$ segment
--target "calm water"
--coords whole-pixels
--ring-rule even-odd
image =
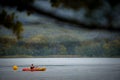
[[[8,58],[6,59],[0,59],[0,80],[120,80],[120,58],[11,58],[13,59]],[[34,65],[42,67],[46,67],[48,69],[44,72],[24,72],[23,73],[22,68],[27,67],[29,67],[30,64],[34,64]],[[12,68],[13,65],[17,65],[19,67],[18,71],[13,71]]]

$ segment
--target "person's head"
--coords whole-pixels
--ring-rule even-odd
[[[32,66],[34,65],[32,64],[31,64]]]

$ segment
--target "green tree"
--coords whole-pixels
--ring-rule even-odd
[[[103,47],[105,50],[105,55],[109,57],[119,57],[120,55],[120,39],[115,39],[117,40],[109,41],[109,42],[104,44]]]
[[[65,46],[64,45],[60,45],[59,48],[59,54],[61,55],[65,55],[67,52],[67,50]]]

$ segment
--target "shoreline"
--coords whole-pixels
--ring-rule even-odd
[[[117,57],[104,57],[106,56],[102,57],[83,57],[79,55],[55,55],[41,56],[36,56],[22,55],[16,55],[14,56],[0,56],[0,58],[120,58],[119,56]]]

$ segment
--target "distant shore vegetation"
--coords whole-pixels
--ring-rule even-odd
[[[5,37],[0,38],[0,57],[3,58],[8,58],[6,57],[14,58],[24,57],[28,58],[33,57],[65,57],[120,57],[120,38],[115,39],[111,40],[107,39],[97,39],[85,41],[81,41],[77,40],[76,41],[71,40],[71,37],[67,36],[63,36],[59,37],[59,39],[64,37],[64,39],[67,39],[61,42],[58,41],[57,42],[55,38],[53,41],[47,41],[50,39],[47,37],[45,37],[41,35],[37,35],[36,37],[31,37],[30,39],[23,41],[25,40],[17,41],[17,40],[13,38]]]

